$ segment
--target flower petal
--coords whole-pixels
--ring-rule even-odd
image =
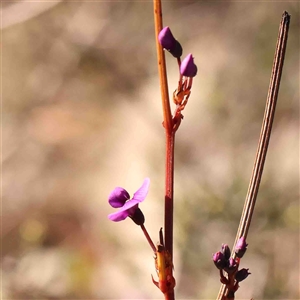
[[[126,204],[131,201],[135,200],[139,202],[140,202],[144,201],[148,193],[150,183],[150,179],[149,178],[145,178],[143,183],[141,187],[134,193],[132,200],[128,201]]]
[[[108,217],[111,221],[118,222],[123,220],[127,218],[129,214],[128,213],[127,211],[119,211],[108,215]]]
[[[116,222],[121,221],[125,219],[129,216],[132,216],[137,208],[138,208],[138,204],[139,202],[135,200],[130,200],[126,202],[125,205],[116,212],[111,214],[109,214],[108,218],[111,220]]]
[[[124,188],[120,187],[116,187],[110,194],[108,200],[109,203],[112,207],[117,208],[122,207],[129,198],[130,200],[130,196],[129,194]]]

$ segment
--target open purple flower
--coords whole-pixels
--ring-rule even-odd
[[[194,58],[193,58],[192,54],[188,54],[183,60],[180,67],[180,72],[182,76],[191,77],[195,77],[197,73],[197,67],[194,62]]]
[[[110,193],[108,201],[111,206],[115,208],[120,208],[118,211],[109,215],[108,218],[113,221],[118,222],[123,220],[129,217],[138,225],[143,225],[145,220],[144,216],[141,210],[139,209],[138,204],[143,201],[144,201],[147,195],[149,189],[150,181],[149,177],[145,179],[142,185],[134,194],[131,200],[129,193],[123,188],[117,187]]]
[[[182,47],[180,43],[175,39],[169,27],[164,27],[160,32],[158,36],[158,39],[163,48],[170,52],[174,57],[179,58],[182,54]]]

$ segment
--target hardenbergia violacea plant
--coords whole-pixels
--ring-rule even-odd
[[[108,201],[111,206],[119,210],[109,215],[109,219],[116,222],[123,221],[128,217],[132,219],[136,225],[140,226],[154,254],[155,264],[158,279],[152,278],[153,283],[161,290],[167,300],[175,299],[174,289],[176,285],[173,263],[173,216],[174,160],[175,136],[183,118],[182,113],[186,106],[191,93],[194,78],[197,74],[197,67],[194,62],[193,54],[189,54],[182,60],[183,49],[179,41],[173,35],[169,26],[163,28],[162,21],[162,8],[160,0],[154,0],[154,17],[160,86],[163,111],[163,124],[166,140],[166,148],[164,212],[164,234],[161,227],[158,234],[159,242],[155,245],[145,227],[145,218],[139,206],[145,199],[149,189],[150,179],[146,178],[140,188],[136,191],[131,199],[129,194],[124,188],[118,187],[111,192]],[[227,244],[222,244],[221,249],[213,255],[212,259],[220,274],[221,288],[216,299],[223,300],[234,299],[240,282],[244,280],[251,274],[248,268],[240,268],[241,259],[244,255],[248,245],[246,241],[251,221],[266,157],[275,111],[283,65],[290,19],[289,13],[284,12],[280,25],[278,38],[265,111],[255,162],[235,242],[232,252]],[[172,115],[171,111],[164,50],[168,51],[178,65],[178,83],[172,95],[175,108]]]

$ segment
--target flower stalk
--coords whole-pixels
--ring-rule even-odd
[[[157,250],[156,247],[153,242],[144,225],[143,223],[142,225],[140,225],[141,228],[148,242],[154,253],[156,253]]]

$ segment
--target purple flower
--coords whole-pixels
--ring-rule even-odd
[[[180,44],[174,37],[169,27],[164,27],[160,32],[158,36],[158,39],[163,48],[169,51],[174,57],[179,58],[182,54],[182,48]]]
[[[222,269],[227,266],[227,260],[225,258],[223,253],[219,251],[220,252],[216,252],[213,256],[213,260],[215,265],[218,269]]]
[[[246,269],[244,268],[240,270],[235,274],[235,279],[239,282],[240,282],[247,278],[251,273],[247,271],[250,269]]]
[[[183,60],[180,67],[180,71],[181,75],[188,77],[195,77],[197,73],[197,67],[194,63],[194,59],[192,56],[192,54],[188,54]]]
[[[118,211],[109,215],[108,218],[113,221],[118,222],[123,220],[129,217],[138,225],[144,224],[145,219],[143,214],[141,210],[139,209],[138,204],[143,201],[144,201],[147,195],[149,189],[150,179],[146,177],[142,185],[134,194],[132,199],[130,199],[130,195],[125,189],[120,187],[116,187],[110,194],[108,200],[110,205],[115,208],[120,208]]]
[[[238,241],[235,247],[235,252],[237,257],[242,258],[245,253],[247,249],[248,243],[247,245],[245,237],[241,237]]]

